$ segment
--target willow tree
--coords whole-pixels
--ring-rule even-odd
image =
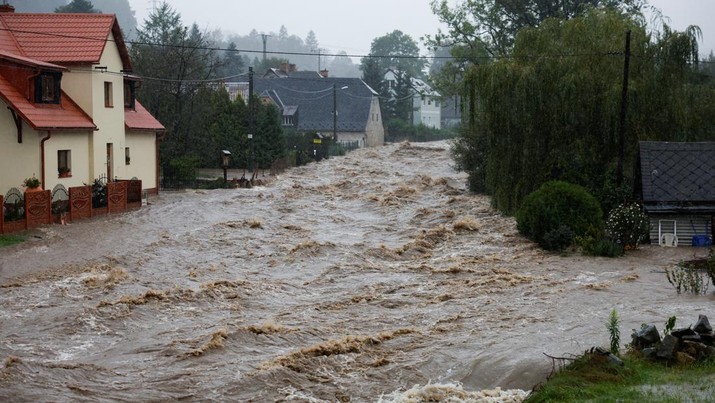
[[[135,74],[145,77],[138,91],[138,98],[142,103],[167,129],[168,135],[161,148],[161,154],[164,163],[177,156],[191,154],[197,139],[203,133],[193,130],[198,115],[194,112],[200,89],[205,86],[206,80],[212,77],[220,61],[208,40],[195,24],[189,28],[183,25],[180,14],[175,11],[166,3],[162,3],[144,22],[143,28],[137,31],[137,40],[130,49]]]
[[[550,179],[560,179],[585,186],[605,204],[614,186],[613,181],[620,143],[618,134],[623,77],[625,33],[631,30],[631,65],[628,119],[625,141],[627,177],[632,179],[638,138],[670,139],[676,137],[673,125],[659,126],[648,122],[661,119],[655,114],[692,116],[691,95],[697,92],[689,77],[698,46],[693,46],[692,33],[669,33],[652,41],[641,20],[614,10],[592,9],[583,15],[569,20],[547,19],[538,27],[522,29],[516,36],[513,55],[490,64],[473,66],[466,75],[468,127],[457,142],[454,152],[458,166],[468,172],[472,189],[492,194],[495,205],[507,213],[518,209],[524,197]],[[712,118],[709,129],[701,122],[689,121],[702,133],[712,130]],[[695,109],[712,108],[714,98],[710,87],[711,100]],[[673,42],[689,44],[686,48],[664,45]]]

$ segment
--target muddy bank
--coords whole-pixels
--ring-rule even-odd
[[[274,178],[270,186],[229,190],[165,192],[140,211],[37,230],[30,242],[0,250],[0,355],[0,399],[38,400],[163,400],[167,399],[265,401],[370,401],[430,384],[459,385],[467,393],[483,389],[530,389],[552,370],[542,353],[556,355],[581,353],[595,344],[608,345],[605,323],[612,308],[618,311],[627,334],[642,323],[661,323],[663,312],[688,319],[714,297],[678,296],[667,281],[663,269],[706,250],[645,247],[619,259],[549,255],[518,235],[513,220],[492,210],[486,197],[467,193],[464,174],[453,171],[446,142],[422,144],[398,144],[362,151],[292,170]]]

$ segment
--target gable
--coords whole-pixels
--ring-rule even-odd
[[[715,142],[640,142],[640,168],[643,202],[648,203],[715,203]]]
[[[127,50],[118,24],[114,15],[106,14],[75,14],[69,13],[47,14],[15,13],[0,13],[0,19],[2,23],[12,35],[17,47],[23,55],[30,58],[52,63],[67,64],[95,64],[99,62],[105,47],[107,40],[114,40],[119,50],[125,70],[131,70],[131,65]],[[0,46],[4,42],[8,42],[0,37]]]

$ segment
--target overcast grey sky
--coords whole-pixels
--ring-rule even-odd
[[[225,33],[248,34],[252,28],[262,33],[278,32],[282,24],[286,27],[289,34],[305,38],[310,30],[314,31],[321,47],[327,49],[329,53],[342,50],[350,54],[360,55],[369,53],[371,41],[397,29],[409,35],[421,45],[420,37],[426,34],[434,34],[440,26],[438,19],[432,14],[428,0],[277,0],[267,1],[225,0],[167,0],[173,9],[180,13],[184,24],[188,25],[196,22],[201,29],[213,30],[219,28]],[[650,4],[662,10],[663,15],[670,17],[670,26],[679,31],[690,25],[698,25],[702,29],[703,39],[700,44],[701,55],[706,56],[715,46],[715,0],[649,0]],[[162,0],[128,0],[136,13],[137,20],[140,26],[151,12],[153,3],[160,4]],[[450,0],[453,4],[459,0]]]

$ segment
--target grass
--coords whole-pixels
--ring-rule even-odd
[[[663,363],[648,361],[633,353],[629,353],[621,357],[626,365],[619,367],[609,363],[604,357],[585,355],[564,368],[536,390],[526,401],[530,403],[563,401],[574,402],[646,402],[678,402],[687,401],[700,402],[715,400],[715,361],[702,362],[687,366],[669,366]]]
[[[23,242],[25,239],[24,237],[16,235],[0,235],[0,247],[10,246],[16,244]]]

